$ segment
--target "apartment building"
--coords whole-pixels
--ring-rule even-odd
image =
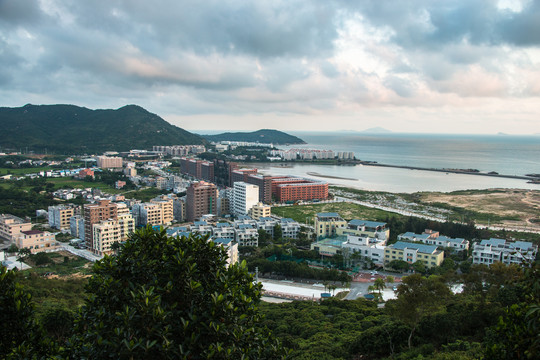
[[[232,239],[226,238],[216,238],[211,240],[213,241],[213,242],[221,246],[226,250],[227,256],[227,267],[234,264],[238,263],[239,259],[238,248],[238,243],[234,242]]]
[[[187,189],[186,202],[186,217],[187,221],[193,221],[200,218],[202,215],[209,214],[217,214],[217,207],[218,191],[216,185],[202,181],[193,184]]]
[[[49,227],[54,228],[61,230],[66,230],[70,229],[70,221],[71,217],[80,214],[80,207],[76,205],[66,204],[67,205],[48,206],[48,219]]]
[[[326,212],[324,213],[317,213],[314,220],[314,226],[318,239],[323,238],[330,237],[338,235],[338,229],[347,227],[347,223],[338,213],[330,212]]]
[[[258,247],[258,241],[259,235],[257,227],[250,224],[238,224],[235,228],[235,239],[239,246],[251,246]]]
[[[15,241],[18,235],[23,231],[28,231],[32,230],[32,224],[16,216],[9,214],[0,214],[0,237],[4,238],[10,241]]]
[[[481,264],[490,265],[496,262],[501,262],[507,265],[512,264],[522,265],[524,263],[530,263],[535,260],[538,250],[538,246],[534,245],[530,242],[520,241],[511,242],[503,239],[491,238],[487,240],[483,240],[479,243],[475,243],[473,247],[473,264]]]
[[[352,235],[361,236],[365,236],[387,241],[390,235],[390,231],[387,227],[387,223],[356,219],[352,219],[354,220],[349,221],[345,227],[341,227],[336,230],[337,235],[341,236]]]
[[[342,245],[342,249],[347,249],[351,253],[357,253],[362,256],[371,260],[375,265],[380,266],[384,265],[385,251],[386,246],[384,244],[387,240],[381,240],[366,236],[347,235],[347,239]]]
[[[132,207],[132,212],[138,226],[145,226],[149,224],[154,226],[171,224],[174,220],[174,199],[166,196],[161,196],[153,199],[146,203],[134,204]]]
[[[217,223],[212,229],[212,237],[216,239],[220,238],[223,239],[227,239],[234,240],[236,235],[234,225],[229,223]]]
[[[116,220],[108,219],[110,220],[103,220],[98,223],[93,225],[93,246],[92,246],[94,253],[101,255],[109,254],[113,253],[112,245],[117,242],[120,243],[126,241],[129,235],[135,231],[135,222],[129,211],[126,213],[124,212],[118,215]]]
[[[446,248],[450,248],[454,249],[458,251],[465,250],[469,250],[469,241],[462,238],[451,238],[440,234],[439,232],[428,229],[426,229],[422,234],[418,234],[410,232],[398,235],[398,240],[422,242],[429,245],[435,245],[439,247]]]
[[[97,166],[98,168],[107,169],[111,169],[120,168],[120,170],[123,166],[123,158],[119,157],[98,156],[97,159]]]
[[[261,218],[271,217],[271,207],[270,205],[266,205],[261,202],[258,202],[258,203],[252,206],[249,213],[252,219],[257,220]]]
[[[328,198],[328,183],[323,181],[317,181],[296,177],[281,177],[281,178],[272,178],[272,194],[278,202],[288,202],[302,200],[320,200]]]
[[[429,268],[440,265],[444,259],[444,251],[438,250],[436,245],[432,245],[418,244],[400,241],[399,241],[394,244],[390,245],[385,248],[384,259],[384,263],[386,264],[394,260],[402,260],[411,264],[417,261],[423,261],[426,267]]]
[[[26,231],[22,231],[16,236],[15,245],[20,249],[27,248],[33,254],[43,251],[56,249],[57,247],[55,238],[55,234],[50,232],[35,230],[30,230]]]
[[[98,223],[104,220],[116,220],[118,215],[118,207],[116,203],[113,203],[108,200],[102,200],[95,204],[88,204],[84,205],[84,238],[86,245],[89,250],[94,251],[93,247],[94,243],[93,238],[94,234],[93,229],[93,225]]]
[[[70,218],[70,233],[72,237],[78,238],[84,241],[84,220],[82,216],[80,215],[75,215]]]
[[[250,209],[259,202],[259,190],[258,186],[250,184],[243,182],[235,182],[233,188],[232,196],[233,198],[232,205],[233,203],[233,212],[235,216],[243,215],[247,215]]]

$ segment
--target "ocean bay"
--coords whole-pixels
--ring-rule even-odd
[[[525,180],[463,174],[457,174],[431,171],[358,165],[353,166],[331,165],[320,165],[301,163],[287,163],[287,167],[279,164],[260,163],[256,165],[262,173],[276,175],[291,175],[326,181],[330,184],[366,190],[402,193],[409,193],[423,191],[432,191],[449,192],[459,190],[496,188],[512,188],[540,190],[540,185],[528,183]],[[313,173],[320,174],[315,177]]]
[[[444,169],[476,169],[485,173],[494,171],[500,174],[522,176],[533,173],[540,173],[540,136],[468,135],[412,134],[365,134],[350,132],[320,133],[310,132],[296,132],[295,135],[305,140],[308,144],[285,146],[279,148],[327,149],[335,151],[354,152],[357,159],[392,165]],[[540,190],[540,185],[527,183],[527,180],[398,168],[360,165],[334,165],[294,162],[286,163],[264,163],[257,166],[266,174],[303,176],[308,178],[327,181],[331,184],[367,190],[395,192],[439,191],[446,192],[471,189],[512,188]]]

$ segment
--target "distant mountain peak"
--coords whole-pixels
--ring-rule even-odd
[[[302,144],[306,143],[302,139],[275,129],[262,129],[252,132],[230,132],[214,135],[202,135],[205,139],[216,142],[223,141],[233,141],[256,142],[270,143],[278,145],[291,144]]]
[[[384,128],[382,127],[373,127],[371,128],[366,129],[360,132],[364,133],[390,133],[393,131]]]

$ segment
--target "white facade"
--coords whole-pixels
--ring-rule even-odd
[[[519,241],[513,242],[508,242],[503,239],[492,238],[488,240],[483,240],[479,243],[474,243],[473,254],[473,264],[484,264],[489,266],[495,262],[501,262],[507,265],[512,264],[516,264],[520,265],[524,262],[530,262],[534,261],[538,250],[538,246],[534,245],[530,242]]]
[[[378,241],[378,239],[360,236],[348,235],[347,237],[347,241],[342,244],[342,248],[348,249],[352,252],[356,252],[365,257],[370,259],[377,265],[383,266],[384,260],[384,254],[386,246],[380,244],[385,242]]]
[[[235,182],[233,189],[233,212],[236,216],[248,214],[249,210],[255,205],[259,202],[259,187],[256,185],[250,184],[243,182]]]

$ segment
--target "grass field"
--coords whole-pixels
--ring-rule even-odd
[[[53,170],[53,168],[49,167],[34,167],[30,168],[14,168],[16,169],[10,168],[0,168],[0,175],[12,174],[15,175],[22,175],[26,174],[37,173],[41,171],[46,171]]]
[[[31,273],[42,275],[46,273],[52,273],[57,276],[61,277],[75,275],[82,276],[91,274],[91,268],[93,263],[83,258],[77,256],[65,251],[58,251],[60,252],[45,253],[51,262],[51,263],[41,266],[36,266],[30,258],[25,262],[33,268],[24,271],[30,274]],[[67,262],[64,260],[67,256]]]
[[[128,198],[134,198],[142,201],[145,202],[149,201],[157,196],[169,192],[165,191],[165,192],[156,188],[153,187],[141,190],[136,190],[125,192],[124,195]]]
[[[359,219],[377,221],[385,221],[386,217],[406,218],[405,216],[377,209],[369,208],[361,205],[342,202],[337,203],[301,205],[295,205],[283,207],[272,207],[272,213],[278,216],[291,218],[301,223],[313,223],[315,214],[321,212],[336,212],[341,215],[341,217],[347,220],[355,219]]]
[[[70,177],[63,177],[59,178],[47,178],[47,182],[55,184],[55,189],[60,189],[68,187],[77,188],[97,188],[107,193],[114,194],[122,192],[122,190],[117,189],[106,184],[101,182],[86,182],[88,181],[74,179]]]

